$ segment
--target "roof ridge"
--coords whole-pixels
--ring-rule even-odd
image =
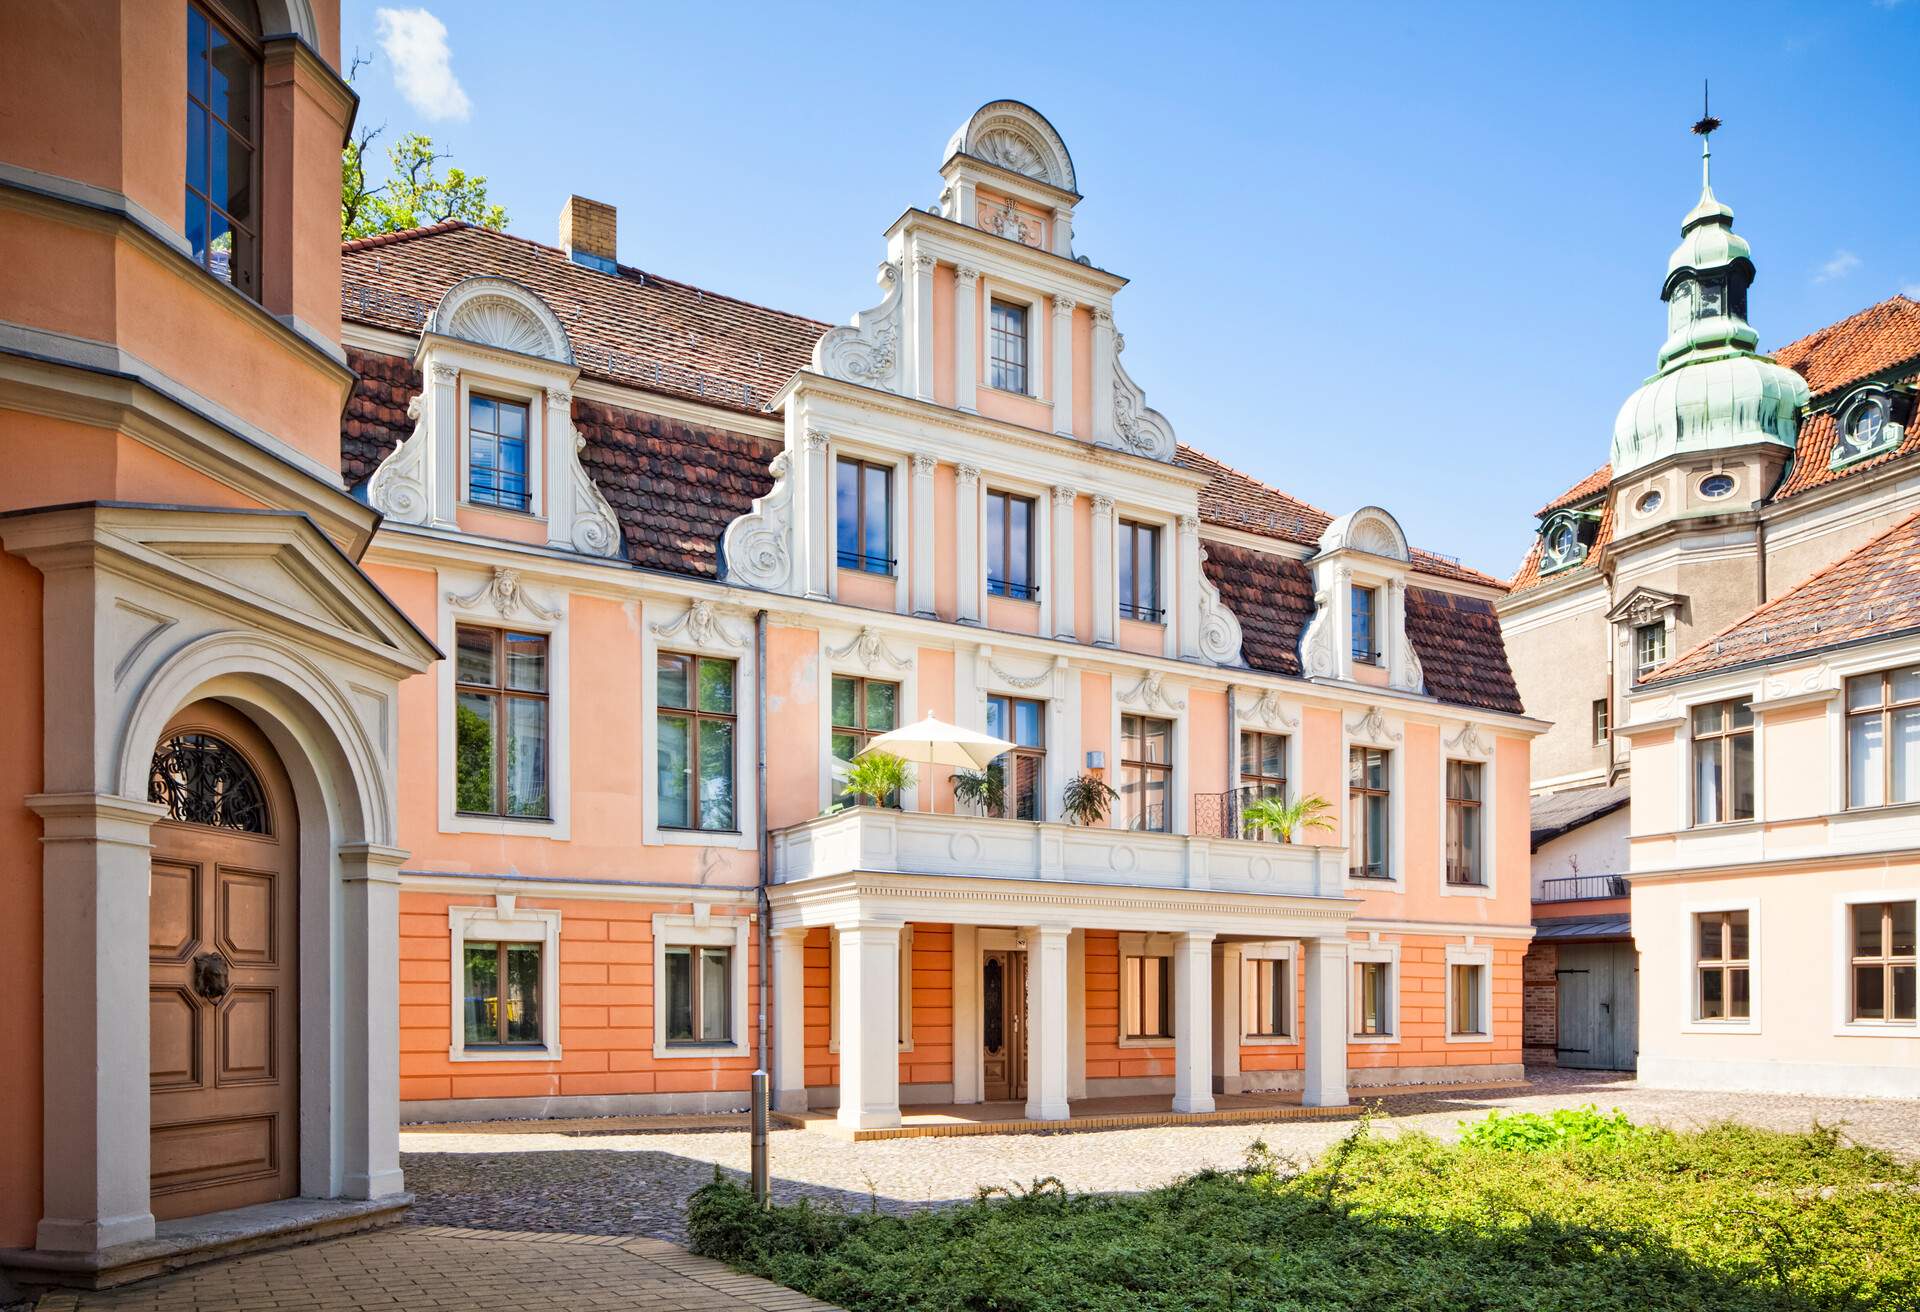
[[[1706,636],[1653,671],[1645,682],[1657,682],[1663,671],[1673,668],[1740,628],[1758,620],[1823,580],[1830,578],[1844,567],[1874,550],[1920,521],[1920,511],[1916,511],[1782,593],[1743,614],[1720,629]]]
[[[1569,486],[1534,513],[1536,518],[1543,516],[1560,507],[1571,498],[1578,489],[1605,473],[1611,482],[1611,461],[1610,459]],[[1600,489],[1595,489],[1590,495],[1599,495]]]
[[[471,226],[467,221],[459,219],[446,219],[435,223],[379,233],[342,242],[340,249],[344,253],[395,244],[405,241]]]
[[[1327,518],[1330,524],[1335,516],[1318,506],[1283,490],[1261,478],[1230,465],[1207,452],[1184,442],[1177,442],[1177,446],[1183,448],[1225,471],[1259,485],[1267,491]]]

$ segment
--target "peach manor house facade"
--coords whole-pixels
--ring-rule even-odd
[[[54,93],[27,75],[8,82],[0,140],[0,436],[16,459],[0,515],[12,739],[0,980],[20,999],[1,1024],[0,1265],[43,1274],[126,1271],[192,1239],[193,1217],[305,1199],[314,1225],[358,1225],[404,1200],[396,1133],[404,1120],[736,1108],[763,1063],[783,1110],[828,1109],[854,1130],[891,1126],[911,1104],[1004,1102],[1045,1121],[1100,1095],[1150,1095],[1201,1112],[1222,1092],[1295,1089],[1309,1105],[1343,1104],[1351,1087],[1518,1076],[1532,737],[1500,640],[1497,581],[1409,545],[1391,514],[1363,502],[1330,516],[1182,445],[1123,364],[1115,301],[1126,281],[1077,251],[1075,165],[1049,122],[1017,101],[982,106],[945,145],[938,204],[904,210],[884,232],[877,305],[832,328],[619,264],[613,210],[573,197],[554,245],[453,223],[338,245],[338,146],[355,107],[339,71],[338,8],[322,0],[93,1],[11,31],[30,67],[102,79],[56,127],[26,109]],[[1015,744],[983,777],[929,767],[885,806],[844,795],[845,763],[873,736],[929,715]],[[1325,798],[1330,825],[1275,842],[1242,820],[1251,798]],[[1070,816],[1064,797],[1086,775],[1117,794],[1104,820]],[[73,44],[179,55],[133,66],[72,60]]]

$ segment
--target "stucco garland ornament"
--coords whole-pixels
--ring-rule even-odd
[[[1270,728],[1298,729],[1300,720],[1287,714],[1276,691],[1270,688],[1262,691],[1259,699],[1238,712],[1240,720],[1250,723],[1257,719]]]
[[[1004,682],[1016,688],[1027,689],[1036,688],[1052,677],[1053,671],[1051,667],[1036,675],[1026,676],[1016,674],[1000,665],[996,658],[989,657],[987,662],[991,671]]]
[[[1463,755],[1486,757],[1491,756],[1493,751],[1492,744],[1480,735],[1477,725],[1469,723],[1451,738],[1446,741],[1446,745],[1450,750]]]
[[[833,659],[842,660],[855,653],[863,667],[873,671],[883,664],[897,670],[911,669],[914,663],[911,657],[903,659],[894,655],[888,648],[881,633],[873,625],[862,627],[854,637],[841,647],[828,647],[827,654]]]
[[[1161,674],[1157,671],[1148,671],[1131,691],[1122,694],[1120,700],[1127,705],[1140,705],[1150,709],[1156,707],[1177,711],[1185,709],[1186,703],[1171,696],[1163,686]]]
[[[1364,738],[1377,743],[1396,742],[1401,740],[1402,735],[1389,729],[1378,706],[1370,706],[1364,716],[1356,721],[1349,722],[1347,726],[1348,733],[1357,738]]]
[[[711,600],[695,600],[686,611],[671,621],[652,623],[649,627],[657,637],[670,639],[684,635],[687,640],[700,647],[718,647],[738,650],[746,648],[747,636],[726,624]]]
[[[462,610],[475,610],[484,599],[503,618],[510,618],[517,611],[523,608],[538,618],[551,621],[559,619],[562,612],[547,607],[532,597],[522,584],[519,570],[505,567],[496,567],[491,578],[470,594],[446,593],[448,601]]]

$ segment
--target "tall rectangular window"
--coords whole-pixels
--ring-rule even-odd
[[[469,398],[467,445],[469,470],[468,502],[520,512],[529,511],[531,504],[528,461],[529,405],[474,393]]]
[[[1354,964],[1354,1031],[1356,1036],[1371,1037],[1390,1036],[1393,1032],[1392,962],[1387,961],[1363,961]]]
[[[872,738],[898,727],[899,684],[892,682],[837,675],[832,678],[831,701],[831,749],[834,760],[835,803],[847,804],[856,799],[839,785],[845,768]],[[897,797],[885,799],[887,805],[897,804]]]
[[[1159,527],[1122,520],[1118,527],[1118,591],[1119,613],[1124,618],[1158,623],[1164,618],[1160,598],[1160,531]]]
[[[1456,962],[1449,966],[1450,1003],[1449,1034],[1456,1036],[1479,1036],[1487,1033],[1483,994],[1486,966],[1482,964]]]
[[[467,1048],[483,1047],[536,1046],[542,1045],[541,1020],[542,945],[534,942],[469,942],[463,948],[464,979],[463,998],[464,1044]]]
[[[1386,751],[1370,748],[1354,748],[1350,750],[1348,777],[1348,840],[1350,847],[1350,876],[1356,878],[1387,879],[1392,877],[1389,862],[1390,831],[1389,824],[1390,785],[1389,755]]]
[[[1254,800],[1270,798],[1285,801],[1288,795],[1287,776],[1287,737],[1283,735],[1244,730],[1240,735],[1239,786],[1236,800],[1239,808]],[[1236,820],[1235,836],[1281,842],[1279,833],[1264,830],[1252,831]]]
[[[1023,394],[1029,392],[1029,368],[1028,307],[998,300],[992,300],[990,308],[989,335],[989,383],[993,388]]]
[[[1446,768],[1446,877],[1448,884],[1459,886],[1484,886],[1482,815],[1483,767],[1478,763],[1448,761]]]
[[[250,298],[259,300],[258,135],[260,64],[249,37],[225,25],[199,4],[189,4],[187,11],[187,72],[185,206],[186,236],[193,260]]]
[[[1378,662],[1379,656],[1377,638],[1377,589],[1354,584],[1351,588],[1352,653],[1354,661],[1371,664]]]
[[[1159,1039],[1172,1037],[1171,1020],[1171,989],[1170,958],[1163,955],[1138,954],[1122,956],[1122,1037],[1128,1039]]]
[[[1172,724],[1168,720],[1123,714],[1121,722],[1122,745],[1120,779],[1120,792],[1126,828],[1169,833],[1171,827],[1170,806],[1172,781],[1170,755]]]
[[[1692,714],[1694,795],[1694,822],[1701,825],[1751,819],[1755,812],[1753,711],[1749,700],[1731,700],[1695,707]]]
[[[738,829],[735,800],[736,743],[735,662],[726,659],[660,652],[657,662],[657,737],[659,825],[664,828],[733,831]]]
[[[1849,1019],[1854,1022],[1916,1023],[1916,902],[1857,903],[1851,907],[1850,992]]]
[[[1695,918],[1697,940],[1695,1010],[1698,1020],[1744,1020],[1750,1017],[1749,912],[1743,910],[1698,914]]]
[[[1604,745],[1611,740],[1610,701],[1607,697],[1592,702],[1592,730],[1594,745]]]
[[[1867,807],[1920,801],[1920,666],[1850,678],[1847,682],[1848,806]]]
[[[732,948],[701,946],[669,946],[664,949],[667,1011],[666,1038],[667,1044],[693,1046],[732,1043]]]
[[[1246,964],[1246,992],[1243,1002],[1244,1027],[1247,1036],[1266,1037],[1287,1037],[1291,1032],[1291,984],[1292,962],[1283,958],[1250,959]]]
[[[987,583],[989,594],[1023,600],[1037,597],[1038,588],[1033,569],[1035,504],[1033,499],[990,490],[987,496]]]
[[[1640,678],[1667,659],[1667,630],[1663,621],[1638,626],[1634,631],[1635,677]]]
[[[837,561],[839,568],[886,575],[894,573],[892,498],[892,469],[888,466],[855,459],[840,458],[836,463],[836,505]]]
[[[462,813],[539,818],[551,816],[548,781],[548,638],[544,635],[460,625],[456,634],[456,809]]]
[[[1044,818],[1045,706],[1041,701],[994,695],[987,699],[987,733],[1014,743],[1014,749],[997,758],[988,768],[1001,779],[1003,796],[999,809],[993,813],[999,817],[1038,821]]]

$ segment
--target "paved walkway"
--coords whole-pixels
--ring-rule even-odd
[[[801,1294],[734,1271],[660,1240],[614,1236],[512,1233],[403,1224],[371,1233],[219,1263],[115,1290],[86,1293],[59,1292],[43,1296],[34,1312],[377,1312],[435,1309],[513,1312],[582,1312],[587,1309],[657,1309],[663,1312],[798,1312],[829,1307]]]

